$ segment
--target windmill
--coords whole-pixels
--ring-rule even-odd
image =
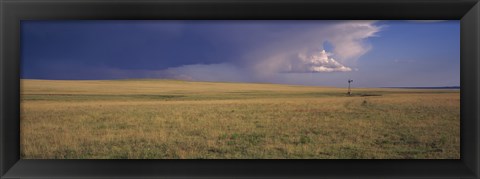
[[[351,95],[351,89],[350,84],[354,81],[350,79],[348,81],[348,90],[347,94],[350,95]]]

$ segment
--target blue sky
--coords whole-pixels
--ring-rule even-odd
[[[21,21],[21,77],[25,79],[47,79],[82,80],[140,78],[162,78],[201,81],[258,82],[326,86],[344,86],[349,78],[354,80],[354,85],[358,87],[443,86],[458,86],[460,79],[460,21]]]

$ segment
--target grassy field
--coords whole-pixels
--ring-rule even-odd
[[[315,87],[271,84],[198,82],[166,80],[63,81],[36,80],[21,80],[21,159],[175,159],[179,158],[208,159],[222,158],[233,159],[246,158],[250,159],[265,158],[369,159],[460,159],[460,95],[458,90],[378,89],[353,89],[354,96],[347,96],[344,88]]]

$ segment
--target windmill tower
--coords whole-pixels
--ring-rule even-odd
[[[350,84],[354,81],[350,79],[348,81],[348,90],[347,94],[350,95],[351,95],[351,85]]]

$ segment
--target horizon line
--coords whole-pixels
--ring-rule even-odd
[[[26,78],[19,78],[22,80],[41,80],[62,81],[104,81],[125,80],[171,80],[175,81],[196,82],[208,82],[229,83],[245,83],[266,84],[275,84],[286,85],[307,86],[323,86],[321,85],[315,85],[295,84],[283,83],[261,82],[246,82],[224,81],[210,81],[188,80],[181,79],[161,78],[129,78],[107,79],[48,79]],[[443,85],[441,86],[387,86],[365,87],[353,87],[356,88],[413,88],[420,89],[425,88],[423,89],[434,88],[459,88],[462,86],[458,85]],[[336,86],[330,86],[326,85],[322,87],[338,87]]]

